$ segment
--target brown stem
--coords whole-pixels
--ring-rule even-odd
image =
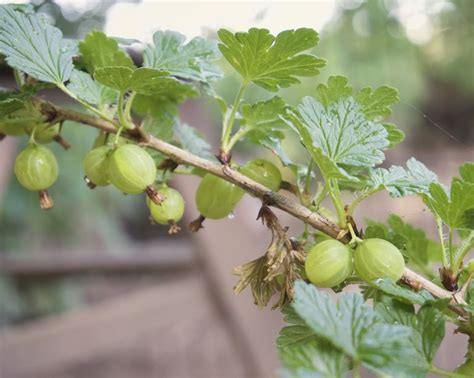
[[[68,150],[70,147],[71,149],[71,144],[59,134],[58,134],[53,137],[53,140],[59,144],[60,144],[63,149]]]
[[[240,187],[252,194],[265,200],[266,204],[280,209],[297,218],[328,235],[347,243],[350,239],[349,234],[345,233],[340,227],[321,215],[280,194],[273,192],[267,188],[225,165],[216,164],[161,140],[151,135],[144,138],[134,130],[126,130],[121,135],[136,141],[149,139],[142,145],[157,150],[180,164],[185,164],[203,169]],[[89,125],[110,133],[116,133],[117,129],[109,122],[90,115],[59,107],[41,99],[41,109],[48,111],[54,110],[62,120],[70,120]],[[407,268],[404,269],[404,279],[411,286],[424,288],[436,297],[441,298],[453,298],[453,294]],[[465,314],[464,310],[460,309],[453,300],[450,307],[459,314]],[[200,216],[194,223],[198,221],[201,228],[204,217]]]
[[[52,197],[51,197],[46,189],[44,190],[40,190],[39,193],[39,200],[41,209],[46,210],[53,208],[54,204]]]

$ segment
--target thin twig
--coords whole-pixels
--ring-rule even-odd
[[[252,180],[246,176],[234,170],[227,165],[216,164],[161,140],[151,135],[145,136],[135,130],[124,130],[122,136],[138,141],[142,141],[141,145],[157,150],[180,164],[190,165],[204,170],[235,184],[263,200],[266,205],[278,208],[310,225],[316,229],[334,238],[338,237],[344,230],[323,216],[278,193],[273,192],[264,186]],[[116,133],[118,129],[114,125],[102,119],[96,117],[57,106],[43,100],[41,102],[43,111],[55,111],[61,120],[70,120],[85,124],[110,133]],[[461,316],[465,316],[465,311],[457,306],[452,293],[440,287],[406,267],[405,269],[403,279],[408,285],[418,290],[424,288],[437,298],[452,298],[450,308]],[[346,243],[350,241],[349,233],[339,240]]]

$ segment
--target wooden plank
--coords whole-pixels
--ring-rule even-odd
[[[205,377],[214,370],[213,376],[230,376],[248,376],[243,362],[238,355],[226,333],[225,327],[216,317],[201,278],[194,274],[179,281],[166,283],[68,315],[57,316],[26,325],[3,330],[0,335],[0,377],[27,378],[81,376],[78,371],[88,372],[87,378],[120,377],[128,375],[101,375],[100,371],[109,371],[120,365],[133,377],[131,363],[137,370],[141,367],[139,361],[143,353],[151,354],[147,360],[155,374],[149,376],[171,377],[186,376]],[[187,354],[188,358],[195,358],[200,355],[208,366],[183,361],[183,353]],[[143,351],[140,355],[133,354],[136,349]],[[209,347],[205,350],[201,340]],[[101,366],[95,372],[93,366]],[[226,367],[219,361],[226,361]],[[219,357],[219,349],[224,355]],[[193,371],[201,373],[194,376]]]
[[[168,272],[180,272],[192,269],[194,257],[190,248],[189,241],[177,238],[170,241],[159,241],[151,243],[135,245],[127,254],[117,255],[112,255],[108,253],[88,252],[83,251],[63,253],[59,251],[57,252],[44,251],[19,257],[14,255],[0,256],[0,273],[7,274],[19,279],[48,278],[56,276],[94,274],[119,274],[163,271]]]

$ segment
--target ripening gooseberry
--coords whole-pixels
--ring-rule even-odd
[[[167,186],[163,186],[157,189],[157,193],[164,198],[163,202],[159,205],[156,204],[147,197],[147,204],[150,210],[151,215],[154,221],[162,225],[179,222],[183,216],[185,207],[185,202],[181,194],[176,190]]]
[[[37,191],[44,190],[51,186],[56,180],[58,176],[58,166],[57,161],[53,153],[47,148],[43,146],[35,144],[29,144],[17,157],[15,162],[14,171],[15,174],[20,183],[27,189],[33,191]]]
[[[130,194],[136,194],[144,192],[148,186],[152,185],[156,179],[157,173],[156,165],[152,157],[143,149],[136,145],[130,144],[125,144],[115,149],[110,156],[109,167],[110,182],[122,192]]]
[[[95,148],[88,152],[84,159],[83,165],[85,174],[90,183],[94,186],[105,186],[110,183],[109,166],[109,159],[112,152],[112,147],[108,145],[105,145],[100,147]]]
[[[348,247],[342,243],[333,239],[322,241],[311,248],[306,258],[305,265],[305,271],[308,278],[313,284],[319,287],[328,288],[337,286],[350,276],[353,271],[352,253]]]
[[[372,238],[363,241],[356,249],[354,257],[355,267],[356,274],[362,279],[369,284],[373,281],[380,278],[388,278],[396,282],[402,277],[405,267],[405,263],[402,255],[398,248],[391,243],[385,240],[376,238]]]
[[[245,193],[241,188],[214,175],[209,173],[207,173],[203,178],[196,192],[195,199],[197,207],[202,216],[212,219],[219,219],[223,218],[231,213],[236,205]]]
[[[279,169],[271,162],[267,160],[263,159],[256,159],[248,162],[240,168],[240,172],[246,176],[263,185],[273,191],[278,191],[280,188],[282,177]]]

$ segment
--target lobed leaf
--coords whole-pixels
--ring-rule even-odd
[[[86,36],[84,40],[79,45],[79,49],[84,64],[90,74],[94,75],[96,69],[104,67],[115,66],[127,67],[132,69],[136,68],[130,56],[124,51],[119,48],[117,41],[112,38],[107,37],[103,32],[97,31],[91,31]]]
[[[401,197],[409,195],[425,193],[429,192],[429,188],[430,184],[438,180],[437,175],[431,171],[422,163],[413,158],[412,158],[407,161],[407,170],[399,166],[393,166],[388,169],[382,168],[378,168],[370,171],[368,182],[369,187],[376,189],[383,187],[389,192],[392,197]]]
[[[51,83],[59,84],[68,80],[73,69],[72,58],[75,52],[73,44],[64,40],[61,31],[47,23],[45,18],[34,15],[25,14],[7,5],[2,5],[0,9],[0,53],[5,55],[7,63],[12,67],[24,72],[39,80]]]
[[[241,113],[242,118],[241,127],[245,133],[245,138],[254,144],[261,145],[269,149],[279,157],[283,164],[287,165],[291,163],[282,147],[281,142],[285,137],[285,132],[289,129],[286,123],[282,120],[281,116],[285,113],[287,105],[280,97],[273,97],[272,99],[252,104],[246,104],[242,106]]]
[[[322,104],[326,107],[333,103],[338,102],[342,98],[348,97],[352,96],[352,87],[348,85],[348,78],[341,76],[332,76],[328,78],[327,84],[319,84],[317,88],[315,98]]]
[[[142,67],[135,70],[127,67],[119,66],[109,66],[95,69],[95,76],[96,80],[105,85],[121,92],[131,90],[143,95],[150,96],[164,100],[166,99],[173,102],[180,102],[187,98],[196,96],[198,93],[194,87],[187,85],[172,77],[170,77],[168,72],[162,71],[155,69]]]
[[[294,303],[292,305],[298,314],[313,331],[318,336],[325,339],[338,349],[354,359],[361,362],[365,367],[379,374],[392,374],[398,369],[397,376],[420,376],[426,372],[426,367],[420,366],[412,359],[413,346],[409,342],[412,332],[411,328],[401,325],[394,325],[386,323],[374,310],[363,303],[363,299],[360,294],[352,293],[346,294],[341,297],[337,305],[333,303],[328,295],[318,290],[312,285],[299,281],[295,285],[296,294]]]
[[[184,44],[186,37],[178,32],[168,31],[156,31],[153,36],[153,45],[148,45],[144,52],[144,67],[154,68],[167,71],[172,75],[187,79],[205,82],[221,77],[220,71],[210,61],[218,58],[218,52],[215,41],[210,40],[198,37],[194,38],[186,44]]]
[[[341,352],[326,341],[318,338],[314,333],[290,306],[286,306],[282,310],[286,320],[284,321],[290,324],[282,329],[277,340],[277,347],[280,358],[284,367],[291,371],[293,376],[299,376],[302,374],[310,374],[311,377],[345,377],[348,370],[348,363],[346,357]]]
[[[384,123],[383,125],[385,128],[388,134],[389,145],[388,148],[393,148],[400,143],[405,139],[405,133],[401,130],[395,125],[390,123]]]
[[[310,77],[319,74],[319,70],[325,65],[325,61],[310,54],[301,53],[316,46],[319,40],[317,32],[308,28],[302,28],[294,30],[287,30],[280,33],[275,37],[266,29],[251,28],[248,32],[232,33],[222,28],[217,32],[221,42],[218,46],[225,58],[242,77],[247,82],[252,82],[270,91],[276,92],[279,88],[286,87],[300,82],[298,76]]]
[[[362,89],[355,95],[355,99],[361,106],[363,112],[369,120],[380,120],[389,116],[392,113],[391,106],[399,101],[399,97],[398,90],[392,87],[386,86],[381,86],[374,90],[370,87],[366,87]]]
[[[305,97],[302,102],[297,108],[297,113],[289,113],[287,117],[300,136],[303,143],[326,178],[348,178],[354,180],[354,178],[348,175],[346,167],[369,168],[381,163],[384,159],[383,150],[389,147],[388,134],[383,125],[367,120],[361,110],[359,105],[351,98],[341,99],[325,108],[322,104],[310,97]]]
[[[469,183],[474,183],[474,163],[468,162],[460,166],[459,170],[460,174],[462,180]]]
[[[429,188],[429,192],[423,196],[424,201],[433,213],[441,218],[444,223],[451,228],[456,229],[474,229],[474,183],[460,180],[453,180],[451,186],[449,194],[441,184],[437,183],[432,183]]]

